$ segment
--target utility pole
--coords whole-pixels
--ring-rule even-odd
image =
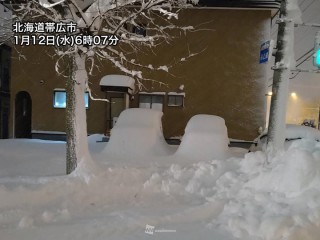
[[[275,65],[273,68],[274,72],[273,77],[273,81],[271,103],[269,123],[268,132],[268,148],[270,147],[274,150],[278,150],[284,147],[286,126],[286,114],[288,94],[290,72],[293,64],[293,58],[292,54],[294,51],[294,45],[293,47],[294,37],[293,35],[294,31],[294,23],[293,19],[288,19],[287,0],[282,0],[281,3],[280,13],[280,17],[278,21],[277,20],[278,27],[277,46],[277,50],[275,58]]]

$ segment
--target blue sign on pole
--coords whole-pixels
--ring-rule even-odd
[[[260,49],[260,58],[259,63],[262,64],[260,63],[264,63],[268,62],[269,56],[270,41],[265,41],[267,42],[262,43]]]

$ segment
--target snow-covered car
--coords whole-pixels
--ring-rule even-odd
[[[227,128],[225,124],[225,120],[219,116],[203,114],[199,114],[192,117],[187,124],[185,129],[185,133],[181,141],[181,143],[176,153],[178,155],[191,159],[205,160],[220,159],[226,159],[231,156],[228,145],[229,143]]]
[[[285,147],[286,149],[290,146],[293,141],[301,139],[308,139],[318,141],[320,142],[320,130],[314,128],[301,125],[286,124],[286,132]],[[263,146],[265,146],[267,142],[267,129],[253,141],[253,143],[249,149],[249,152],[259,151],[263,149]]]

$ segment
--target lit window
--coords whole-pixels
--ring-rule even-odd
[[[139,107],[142,108],[148,108],[162,111],[163,109],[163,96],[161,95],[140,95],[139,98]]]
[[[66,108],[66,92],[61,90],[62,91],[58,90],[60,91],[54,91],[54,104],[53,102],[54,108]],[[85,105],[87,109],[89,106],[89,94],[87,91],[85,94]]]
[[[54,107],[57,108],[65,108],[66,106],[66,92],[54,92]]]
[[[168,95],[168,106],[181,107],[185,106],[184,105],[184,96],[182,95]]]

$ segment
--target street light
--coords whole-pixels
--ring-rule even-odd
[[[296,99],[297,98],[297,94],[294,92],[292,92],[291,95],[292,98]]]

